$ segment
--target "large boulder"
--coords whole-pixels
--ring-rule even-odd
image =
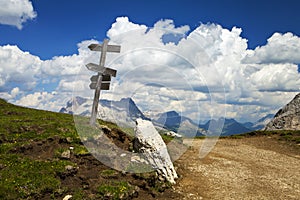
[[[155,169],[158,175],[161,180],[165,180],[169,182],[174,184],[176,178],[178,178],[177,174],[175,170],[172,162],[168,153],[166,144],[164,142],[161,136],[157,131],[151,121],[145,120],[140,118],[136,120],[135,136],[134,145],[134,150],[142,154],[144,158],[153,169]]]
[[[300,130],[300,93],[294,97],[294,99],[276,113],[274,117],[266,126],[264,130]]]

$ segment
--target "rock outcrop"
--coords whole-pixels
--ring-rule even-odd
[[[273,119],[268,123],[264,129],[265,130],[300,130],[300,93],[294,97],[294,99],[276,113]]]
[[[142,154],[144,158],[152,168],[156,170],[160,180],[165,180],[169,182],[174,184],[176,179],[178,177],[171,160],[168,152],[167,147],[162,138],[155,128],[151,121],[145,120],[139,118],[136,121],[135,135],[134,148],[136,151]]]

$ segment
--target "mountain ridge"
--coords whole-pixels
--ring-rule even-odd
[[[208,132],[216,133],[220,133],[222,137],[223,136],[226,136],[244,133],[249,132],[252,130],[247,128],[242,124],[238,122],[234,119],[233,118],[227,119],[229,118],[221,118],[217,120],[213,119],[210,120],[201,127],[205,129],[210,131]]]
[[[180,114],[173,110],[162,113],[155,117],[152,117],[152,121],[155,125],[178,133],[184,136],[188,137],[203,136],[206,134],[206,130],[202,129],[201,127],[188,117],[182,116]]]
[[[300,130],[300,93],[298,93],[292,100],[280,109],[278,111],[275,115],[273,119],[265,126],[264,130]]]
[[[249,131],[262,129],[265,125],[266,121],[273,115],[270,114],[260,119],[256,122],[252,123],[251,122],[241,123],[233,119],[224,118],[221,124],[222,119],[217,119],[219,120],[212,119],[203,124],[197,124],[190,118],[180,115],[176,110],[172,110],[162,113],[157,113],[154,115],[150,114],[146,116],[138,107],[132,98],[122,98],[121,100],[117,101],[102,99],[99,102],[100,107],[98,115],[99,118],[104,120],[113,122],[122,126],[127,126],[134,127],[136,118],[140,118],[150,120],[158,127],[179,133],[188,137],[203,136],[207,135],[207,130],[214,131],[224,136],[227,135],[231,135],[249,132]],[[91,112],[92,101],[81,97],[74,97],[73,100],[68,101],[65,107],[61,108],[59,112],[73,114],[73,108],[76,114],[85,116],[89,116]],[[222,131],[215,129],[222,129]]]
[[[115,123],[119,125],[124,126],[135,127],[135,120],[139,118],[145,119],[149,120],[139,109],[131,98],[123,98],[119,101],[116,101],[104,99],[99,100],[98,118],[99,118],[105,121],[109,121]],[[63,113],[74,114],[84,116],[90,116],[92,107],[93,101],[88,99],[76,96],[72,99],[68,101],[66,107],[61,108],[59,112]]]

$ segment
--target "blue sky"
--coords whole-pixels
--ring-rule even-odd
[[[143,110],[162,110],[166,111],[174,109],[196,120],[201,116],[206,119],[212,116],[224,116],[245,121],[253,121],[267,114],[275,112],[292,98],[300,89],[299,65],[300,61],[300,15],[299,10],[300,2],[296,0],[279,1],[199,0],[188,0],[142,1],[138,0],[124,1],[76,0],[17,0],[17,5],[13,5],[11,0],[0,0],[0,97],[17,104],[36,108],[58,111],[74,94],[74,84],[76,92],[82,96],[92,96],[92,91],[87,92],[90,73],[83,66],[88,62],[97,61],[99,55],[89,51],[86,47],[91,43],[101,43],[104,38],[109,38],[111,42],[122,46],[121,54],[108,56],[107,62],[119,71],[112,85],[115,90],[104,92],[103,98],[117,99],[131,96]],[[171,37],[171,43],[161,42],[161,38]],[[179,38],[174,32],[184,34],[185,38]],[[177,77],[181,77],[183,81],[178,82]],[[172,38],[177,38],[176,42],[172,43]],[[156,84],[165,87],[152,87]]]
[[[1,35],[0,45],[17,44],[20,48],[38,56],[43,59],[48,59],[54,56],[63,55],[69,55],[77,52],[77,43],[84,40],[93,38],[100,40],[106,36],[106,32],[118,16],[128,16],[130,20],[136,23],[144,24],[151,27],[157,21],[161,19],[173,19],[177,26],[185,25],[189,25],[192,29],[197,27],[200,23],[219,23],[222,27],[231,29],[234,25],[243,29],[242,36],[248,39],[248,46],[252,48],[265,44],[267,39],[275,32],[292,32],[297,35],[300,35],[300,15],[299,10],[300,2],[296,0],[278,1],[261,0],[253,1],[227,0],[184,0],[146,1],[134,0],[126,1],[118,0],[110,1],[88,0],[33,0],[32,3],[37,15],[35,19],[24,24],[24,28],[20,31],[14,27],[0,25]]]

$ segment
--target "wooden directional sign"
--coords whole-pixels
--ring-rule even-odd
[[[98,81],[100,80],[98,80],[99,78],[99,76],[102,76],[100,77],[101,79],[101,87],[100,89],[103,90],[109,90],[110,83],[111,79],[111,75],[95,75],[90,78],[91,82],[90,86],[89,84],[90,89],[96,89]]]
[[[117,71],[113,69],[105,67],[106,52],[113,52],[120,53],[120,51],[121,47],[117,45],[108,45],[108,39],[104,39],[103,43],[101,45],[97,44],[92,44],[88,46],[89,49],[93,51],[101,51],[101,53],[99,65],[92,63],[87,64],[86,66],[89,70],[97,72],[98,74],[91,77],[90,80],[92,81],[90,85],[88,86],[92,89],[95,89],[94,101],[93,102],[92,111],[90,120],[90,124],[95,127],[97,115],[100,93],[101,90],[109,90],[111,78],[111,76],[116,77],[116,73]]]
[[[95,75],[93,76],[89,79],[93,82],[97,82],[99,77],[99,75]]]
[[[101,90],[109,90],[110,86],[110,82],[102,82],[101,85]],[[97,85],[97,82],[93,82],[89,85],[90,89],[96,89]]]
[[[111,76],[109,75],[102,75],[102,81],[111,81]],[[95,75],[93,76],[89,79],[93,82],[97,82],[97,81],[99,77],[99,75]]]
[[[100,67],[102,66],[92,63],[87,64],[86,66],[89,70],[93,71],[106,75],[110,75],[114,77],[116,77],[117,70],[115,70],[110,68],[104,67]]]
[[[120,53],[121,46],[117,45],[107,45],[107,52],[111,52]],[[92,44],[88,46],[89,49],[93,51],[102,51],[103,47],[102,49],[102,45],[98,44]]]

